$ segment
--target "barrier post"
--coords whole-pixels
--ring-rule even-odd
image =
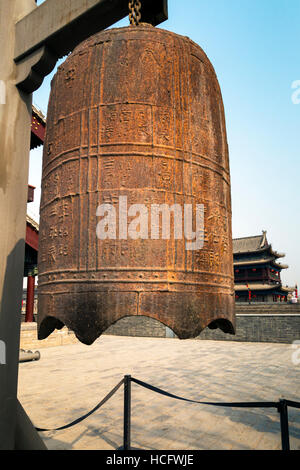
[[[278,410],[280,414],[281,435],[282,449],[283,450],[290,450],[289,434],[288,413],[288,409],[287,405],[286,400],[282,399],[279,402]]]
[[[125,375],[124,378],[124,425],[123,446],[123,450],[130,450],[131,424],[131,375]]]

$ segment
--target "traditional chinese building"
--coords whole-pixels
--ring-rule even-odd
[[[23,305],[22,312],[24,309],[25,317],[25,321],[30,322],[34,321],[34,309],[36,301],[35,290],[35,281],[37,274],[37,267],[38,245],[39,225],[32,218],[27,215],[26,218],[26,229],[25,252],[24,275],[27,279],[27,287],[26,292],[23,292]]]
[[[32,110],[31,133],[31,139],[30,148],[31,150],[43,145],[45,136],[46,124],[45,118],[42,112],[38,110],[35,106],[32,106]]]
[[[281,279],[281,269],[288,269],[288,265],[280,264],[277,260],[285,256],[285,254],[276,252],[267,241],[267,232],[263,231],[261,235],[241,238],[233,239],[234,269],[235,285],[235,294],[237,302],[278,302],[287,301],[287,296],[293,289],[283,286]]]
[[[26,229],[25,252],[24,275],[27,279],[27,285],[26,296],[23,300],[26,313],[25,314],[25,321],[30,322],[34,320],[35,284],[35,280],[37,273],[38,238],[39,226],[36,221],[27,215],[26,218]],[[45,118],[39,110],[33,106],[32,109],[31,137],[31,143],[30,148],[31,150],[43,144],[45,135],[46,123]],[[27,202],[29,203],[34,201],[34,191],[35,187],[31,185],[28,185],[28,193]]]

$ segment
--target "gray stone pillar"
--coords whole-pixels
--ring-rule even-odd
[[[35,0],[0,0],[0,81],[1,85],[0,108],[0,218],[1,222],[0,239],[0,340],[4,342],[6,351],[6,364],[0,364],[0,449],[14,449],[15,435],[17,396],[17,384],[19,353],[20,321],[24,260],[28,171],[30,140],[31,106],[31,96],[19,92],[15,85],[16,67],[14,63],[15,22],[36,7]]]

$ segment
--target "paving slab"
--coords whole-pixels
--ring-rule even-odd
[[[280,397],[300,402],[300,366],[295,359],[295,349],[287,344],[185,340],[162,338],[124,337],[104,335],[91,346],[86,346],[80,343],[42,349],[40,361],[20,363],[19,373],[18,397],[35,426],[48,429],[65,425],[89,411],[127,374],[178,395],[196,400],[213,401],[277,401]],[[279,415],[276,409],[238,409],[214,407],[184,402],[157,394],[132,383],[132,418],[131,443],[134,448],[156,450],[226,450],[279,450],[281,446]],[[115,450],[123,445],[123,386],[118,391],[102,408],[82,422],[66,430],[40,433],[48,449],[85,450]],[[290,442],[292,449],[300,450],[300,410],[289,408]]]

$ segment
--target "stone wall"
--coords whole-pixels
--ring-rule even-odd
[[[292,343],[293,341],[300,340],[300,304],[278,303],[279,304],[269,303],[263,303],[259,304],[252,304],[236,305],[236,335],[229,335],[225,334],[219,330],[209,330],[208,328],[203,331],[198,339],[208,339],[228,341],[261,342],[288,343]]]
[[[56,330],[47,338],[43,340],[38,340],[37,335],[37,323],[22,323],[21,326],[20,345],[20,349],[29,350],[37,350],[48,347],[58,346],[75,343],[78,341],[74,334],[66,328],[60,330]]]
[[[254,342],[292,343],[293,341],[300,340],[300,304],[280,304],[276,305],[272,304],[256,304],[252,305],[237,305],[236,310],[237,328],[236,335],[225,334],[219,330],[210,330],[206,328],[197,339],[202,340],[210,340]],[[123,318],[106,330],[104,334],[122,336],[157,337],[177,337],[171,330],[161,323],[153,319],[140,316],[132,316]],[[44,340],[39,341],[37,338],[37,332],[36,323],[22,323],[21,328],[21,341],[20,348],[33,350],[46,347],[57,346],[74,343],[78,341],[73,333],[66,328],[60,330],[56,330],[49,337]]]
[[[163,324],[158,321],[151,318],[139,316],[129,316],[121,319],[113,325],[106,330],[104,334],[112,335],[127,336],[137,336],[144,337],[142,336],[151,337],[166,337],[166,328]]]
[[[284,343],[292,343],[293,341],[300,340],[300,315],[294,314],[236,314],[236,335],[231,335],[225,334],[219,330],[210,330],[206,328],[197,339],[208,340],[237,341],[244,342],[261,342]]]
[[[216,330],[205,329],[197,339],[230,341],[257,342],[290,343],[300,339],[300,304],[280,304],[276,305],[272,304],[255,304],[253,305],[237,305],[236,310],[236,318],[237,322],[236,335],[225,334],[218,329]],[[125,336],[166,337],[175,337],[167,327],[155,320],[145,317],[127,317],[120,320],[109,328],[105,333],[106,334]]]
[[[286,303],[271,303],[254,303],[250,304],[250,305],[246,303],[236,304],[236,314],[300,314],[300,303],[296,304]]]

